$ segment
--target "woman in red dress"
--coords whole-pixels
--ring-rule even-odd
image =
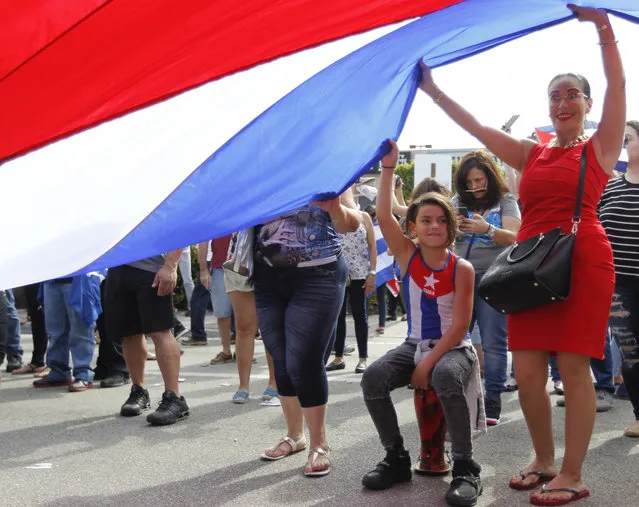
[[[513,354],[521,404],[536,454],[532,462],[510,481],[510,488],[532,491],[545,482],[549,484],[531,494],[531,503],[538,505],[561,505],[589,495],[582,478],[582,467],[594,425],[596,401],[590,374],[590,357],[602,358],[609,312],[614,286],[614,269],[611,248],[596,212],[598,202],[621,151],[625,118],[625,79],[621,59],[608,17],[604,10],[569,6],[581,21],[592,21],[597,28],[607,83],[602,118],[596,133],[589,139],[584,136],[584,120],[592,105],[589,83],[582,76],[567,74],[556,76],[548,87],[549,113],[557,135],[552,144],[540,145],[528,140],[515,140],[502,131],[484,126],[437,87],[428,68],[422,63],[423,76],[420,87],[459,125],[477,138],[506,163],[522,173],[520,196],[523,206],[522,224],[517,239],[521,241],[560,226],[569,232],[576,199],[582,149],[586,145],[588,163],[581,217],[572,262],[572,284],[569,298],[565,301],[508,316],[509,347]],[[565,454],[560,472],[556,472],[550,398],[546,390],[548,354],[556,354],[565,392],[566,408]]]

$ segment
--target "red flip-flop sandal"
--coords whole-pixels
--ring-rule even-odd
[[[523,481],[528,477],[532,475],[537,476],[537,480],[533,481],[532,483],[528,483],[524,484],[520,482],[517,482],[512,478],[508,486],[512,489],[519,490],[521,491],[535,489],[540,485],[550,481],[557,475],[544,472],[532,471],[525,473],[522,470],[519,475],[520,475],[521,481]]]
[[[557,488],[547,489],[545,483],[542,487],[541,492],[535,492],[530,495],[530,501],[532,505],[543,506],[561,506],[587,497],[591,494],[587,488],[580,491],[570,488]],[[572,496],[565,498],[544,498],[543,495],[547,493],[553,493],[556,492],[566,492],[571,493]]]

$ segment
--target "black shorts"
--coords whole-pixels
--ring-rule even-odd
[[[148,334],[172,329],[174,321],[172,294],[165,296],[157,296],[157,288],[151,287],[155,278],[155,273],[125,265],[109,269],[106,280],[105,306],[104,311],[107,336],[116,343],[120,343],[124,337],[142,334]]]

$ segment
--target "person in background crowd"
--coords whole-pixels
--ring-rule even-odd
[[[473,265],[475,272],[475,293],[473,313],[470,331],[477,322],[481,343],[476,346],[483,361],[486,394],[485,403],[487,424],[494,425],[500,423],[501,405],[501,393],[505,391],[508,371],[507,362],[508,335],[506,317],[491,307],[477,295],[477,289],[486,271],[499,254],[515,241],[521,222],[521,215],[516,200],[507,187],[493,157],[487,152],[482,150],[466,154],[460,162],[455,175],[457,194],[453,198],[453,204],[458,213],[459,232],[456,239],[455,254],[466,259]]]
[[[20,368],[13,371],[13,375],[32,374],[42,374],[46,375],[48,371],[45,360],[48,343],[48,337],[46,329],[43,305],[38,300],[38,295],[42,286],[41,282],[24,286],[27,305],[27,313],[29,318],[33,343],[33,351],[31,361]]]
[[[7,336],[7,325],[8,321],[7,316],[7,302],[5,292],[6,291],[0,290],[0,363],[1,365],[5,358],[5,351]],[[1,381],[1,374],[0,379]]]
[[[252,228],[233,234],[229,248],[229,259],[233,258],[238,244],[238,238],[243,238],[245,234],[251,234],[251,241],[242,244],[250,248],[250,252],[236,252],[243,258],[237,262],[224,262],[224,285],[232,305],[236,331],[236,341],[235,346],[237,366],[239,378],[239,386],[232,399],[232,403],[241,404],[247,403],[249,399],[249,388],[251,371],[254,358],[255,340],[258,333],[258,322],[255,304],[254,285],[250,274],[253,267],[248,265],[253,263],[247,259],[252,258],[253,249]],[[267,350],[266,355],[269,374],[268,384],[261,398],[263,403],[275,406],[279,400],[275,379],[273,360]]]
[[[530,499],[534,505],[563,505],[590,495],[581,474],[594,424],[596,399],[590,376],[590,357],[603,358],[608,316],[614,288],[614,268],[610,244],[596,214],[597,203],[619,158],[625,121],[625,78],[615,35],[605,11],[592,8],[569,6],[581,21],[591,21],[597,28],[607,86],[605,93],[602,118],[596,133],[589,140],[584,134],[584,120],[592,105],[590,85],[584,77],[574,74],[561,74],[551,79],[548,90],[549,113],[557,136],[550,145],[541,145],[528,140],[517,140],[502,131],[482,125],[434,83],[430,69],[421,61],[422,81],[420,86],[450,118],[483,143],[491,152],[521,173],[520,198],[523,206],[522,225],[516,240],[523,241],[560,226],[566,232],[571,230],[580,171],[580,159],[585,146],[588,163],[580,224],[572,257],[570,297],[564,301],[508,315],[509,346],[513,354],[519,389],[519,398],[534,446],[535,455],[531,463],[511,479],[510,488],[530,490],[548,482],[543,488],[531,494]],[[548,356],[556,353],[566,398],[566,434],[564,459],[560,473],[556,475],[551,405],[546,387],[548,375]]]
[[[105,302],[106,290],[106,277],[100,285],[100,294],[102,307],[102,311],[98,317],[96,322],[96,326],[100,340],[98,355],[94,372],[94,380],[100,381],[100,387],[105,388],[118,387],[130,383],[130,376],[126,364],[122,350],[122,345],[113,341],[106,331]]]
[[[95,322],[102,309],[100,301],[100,283],[104,276],[96,273],[51,280],[43,283],[45,317],[46,327],[50,338],[46,359],[50,371],[47,376],[34,381],[33,386],[37,388],[68,386],[69,392],[83,392],[93,387],[93,371],[91,367],[95,346]],[[72,355],[73,369],[69,364],[69,355]]]
[[[158,363],[164,382],[165,390],[160,404],[156,411],[147,416],[147,422],[153,425],[170,425],[188,416],[190,411],[185,399],[180,395],[178,381],[180,365],[180,348],[171,331],[174,325],[172,293],[177,282],[177,264],[183,248],[164,255],[159,255],[107,270],[105,309],[107,335],[117,344],[121,343],[125,360],[133,383],[129,397],[121,408],[120,414],[126,417],[137,416],[151,407],[150,397],[145,385],[145,365],[147,358],[147,347],[145,335],[150,335],[154,343]]]
[[[397,145],[391,140],[391,151],[382,158],[382,170],[377,201],[378,220],[384,236],[400,267],[409,304],[408,335],[406,341],[370,365],[365,372],[361,383],[365,402],[386,453],[385,459],[363,477],[362,484],[371,489],[386,489],[395,483],[410,480],[412,463],[404,446],[390,394],[391,390],[411,384],[415,389],[427,390],[430,386],[434,388],[443,408],[452,444],[453,478],[446,496],[448,504],[464,506],[474,505],[482,491],[480,475],[481,467],[473,458],[471,418],[464,388],[474,369],[478,378],[478,363],[468,332],[472,311],[474,274],[472,265],[449,250],[454,243],[457,226],[455,214],[450,200],[437,193],[428,193],[411,202],[407,214],[405,235],[391,213],[391,182],[398,155]]]
[[[256,233],[255,264],[255,294],[258,319],[264,345],[273,358],[278,391],[287,426],[287,435],[262,455],[262,459],[278,460],[305,449],[304,420],[308,425],[310,436],[310,451],[304,472],[307,477],[324,476],[331,472],[330,449],[328,445],[325,423],[328,398],[328,384],[325,365],[331,350],[336,322],[342,305],[348,268],[342,253],[338,233],[354,232],[359,226],[361,217],[349,188],[339,198],[307,205],[285,214],[260,226]]]
[[[326,371],[340,370],[345,368],[345,363],[343,358],[346,335],[346,317],[347,303],[350,299],[351,311],[354,323],[359,360],[354,373],[363,373],[367,366],[368,348],[368,296],[372,295],[376,288],[375,277],[376,273],[377,251],[372,219],[366,212],[362,212],[362,221],[356,231],[339,235],[342,246],[342,251],[348,266],[349,282],[346,288],[344,300],[337,323],[335,346],[335,359],[327,365]]]
[[[190,317],[191,313],[191,300],[194,289],[194,285],[191,268],[191,249],[190,246],[183,248],[178,265],[185,293],[185,297],[187,304],[187,311],[185,312],[185,316]],[[177,334],[175,334],[175,335],[177,339]]]
[[[613,337],[617,342],[622,354],[622,374],[626,391],[634,409],[635,422],[624,430],[624,435],[639,438],[639,121],[628,121],[625,126],[624,141],[628,155],[627,172],[609,181],[599,204],[599,215],[613,249],[616,279],[613,299],[610,311],[610,324]]]
[[[8,318],[7,331],[6,356],[7,361],[6,372],[10,373],[21,368],[23,365],[22,361],[23,351],[20,343],[21,339],[21,332],[19,316],[16,309],[14,293],[12,289],[7,289],[5,293],[7,305],[7,320]]]

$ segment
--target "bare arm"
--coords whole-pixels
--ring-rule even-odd
[[[318,201],[311,203],[319,206],[325,211],[329,213],[332,223],[338,233],[346,233],[356,231],[359,226],[361,219],[361,213],[358,209],[352,194],[352,190],[349,188],[337,198],[326,201]]]
[[[467,261],[460,259],[457,266],[453,307],[452,325],[441,338],[430,352],[417,366],[411,379],[411,385],[418,389],[427,389],[429,382],[429,377],[433,369],[442,356],[456,346],[466,337],[471,319],[473,306],[474,286],[474,270],[471,264]]]
[[[377,199],[377,217],[380,228],[388,246],[389,250],[392,250],[394,256],[400,267],[401,272],[405,273],[410,259],[416,247],[404,234],[399,224],[391,213],[393,169],[396,165],[398,154],[398,148],[394,141],[389,140],[392,148],[390,152],[383,157],[382,161],[382,165],[388,168],[382,168]]]
[[[621,152],[626,116],[626,80],[620,55],[614,33],[607,14],[603,9],[582,8],[571,6],[580,21],[592,21],[596,26],[599,33],[603,64],[607,85],[603,105],[602,119],[597,130],[592,139],[594,151],[601,167],[611,175]]]
[[[447,95],[434,83],[430,69],[420,59],[420,65],[422,72],[422,80],[419,87],[433,99],[446,114],[456,123],[470,134],[474,136],[499,158],[518,171],[522,171],[525,165],[531,150],[535,143],[527,139],[517,140],[501,130],[482,125],[479,121],[459,104]]]
[[[210,272],[207,263],[208,250],[210,242],[208,241],[199,243],[198,248],[198,261],[200,269],[200,282],[204,287],[208,288],[210,284]]]
[[[362,214],[366,231],[366,236],[370,262],[369,267],[370,272],[368,274],[365,285],[366,294],[372,294],[376,288],[376,275],[372,272],[376,271],[377,252],[375,235],[372,220],[369,214],[364,211]]]
[[[165,257],[165,262],[163,266],[156,274],[152,287],[157,289],[158,296],[165,296],[171,293],[174,289],[177,283],[177,267],[183,248],[167,253]]]

